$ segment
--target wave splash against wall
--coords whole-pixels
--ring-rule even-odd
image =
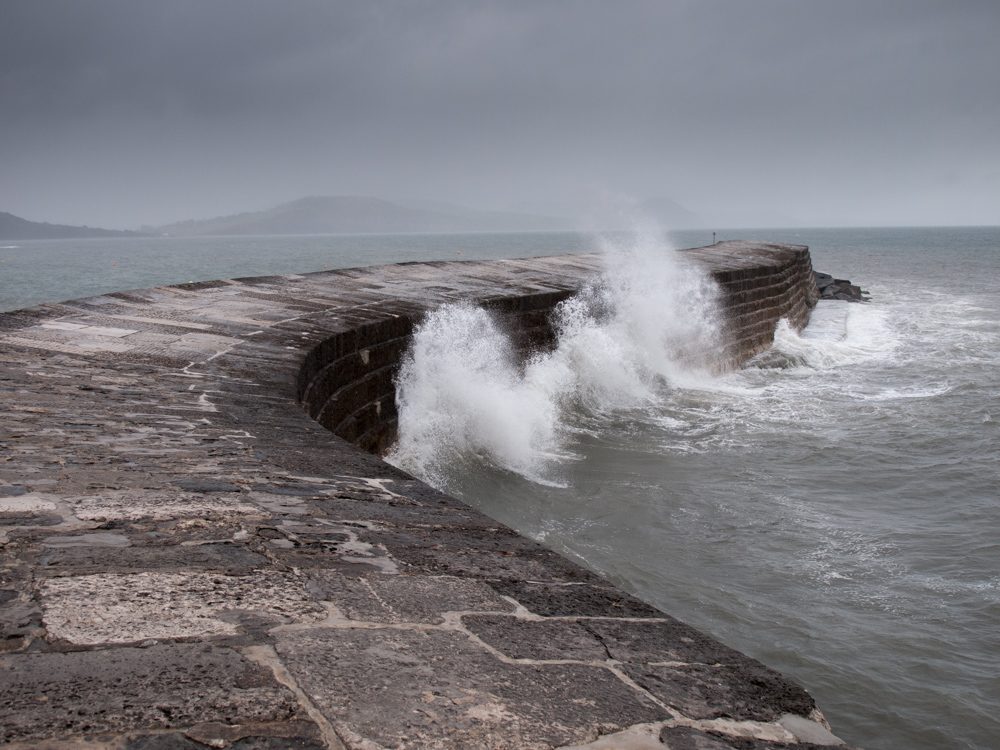
[[[502,320],[490,311],[465,303],[445,305],[430,313],[417,328],[397,379],[398,440],[387,460],[437,486],[447,485],[447,467],[472,456],[537,482],[553,482],[550,468],[561,459],[573,458],[564,449],[566,431],[573,429],[565,418],[571,408],[596,413],[655,405],[663,388],[695,386],[706,381],[719,362],[723,334],[719,287],[707,272],[649,234],[626,244],[607,243],[603,252],[604,270],[598,278],[553,310],[554,345],[549,351],[532,353],[524,362]]]

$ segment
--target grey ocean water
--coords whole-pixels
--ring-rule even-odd
[[[734,374],[662,381],[640,405],[589,407],[581,401],[560,402],[554,449],[538,457],[539,472],[511,471],[477,441],[442,446],[432,479],[484,511],[588,565],[662,608],[794,677],[813,693],[842,737],[868,749],[1000,748],[1000,367],[1000,229],[993,228],[757,230],[721,232],[719,236],[808,243],[817,269],[858,281],[874,295],[871,304],[821,303],[803,336],[782,329],[773,352]],[[586,235],[541,234],[422,237],[324,237],[187,240],[149,239],[0,243],[0,309],[130,287],[216,277],[295,272],[402,260],[507,257],[591,250],[596,242]],[[711,241],[706,233],[677,233],[673,243],[682,247]],[[530,400],[540,385],[530,382],[510,391]]]

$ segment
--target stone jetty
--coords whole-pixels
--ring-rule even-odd
[[[378,456],[396,434],[393,377],[415,323],[434,306],[462,299],[489,306],[508,319],[526,351],[549,340],[548,312],[601,269],[597,255],[569,255],[519,260],[414,263],[306,274],[212,281],[122,292],[0,314],[0,744],[13,748],[119,748],[123,750],[318,748],[805,748],[839,744],[808,692],[780,674],[661,612],[566,559],[383,462]],[[734,365],[767,347],[780,317],[803,326],[818,295],[806,247],[734,242],[685,251],[688,260],[709,267],[723,290],[728,338],[723,356]]]

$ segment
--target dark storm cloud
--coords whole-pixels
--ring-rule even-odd
[[[669,196],[721,223],[1000,222],[1000,44],[1000,5],[993,2],[593,2],[181,2],[4,0],[0,15],[0,207],[32,218],[124,226],[257,208],[305,194],[356,193],[443,199],[491,206],[571,211],[606,196]]]

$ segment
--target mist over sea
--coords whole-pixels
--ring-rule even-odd
[[[430,259],[477,259],[607,250],[611,259],[603,281],[562,311],[559,347],[521,368],[506,354],[504,332],[478,310],[459,306],[430,316],[418,334],[413,355],[401,374],[402,440],[392,461],[604,575],[667,611],[791,676],[811,691],[842,738],[869,749],[997,748],[1000,720],[1000,411],[1000,228],[721,230],[719,239],[745,238],[808,244],[816,269],[854,280],[873,294],[869,305],[821,301],[804,333],[780,328],[774,348],[737,372],[713,373],[709,359],[718,334],[711,284],[671,254],[663,238],[564,234],[68,240],[0,242],[0,309],[166,283]],[[676,247],[710,243],[711,232],[679,232],[670,237]]]

